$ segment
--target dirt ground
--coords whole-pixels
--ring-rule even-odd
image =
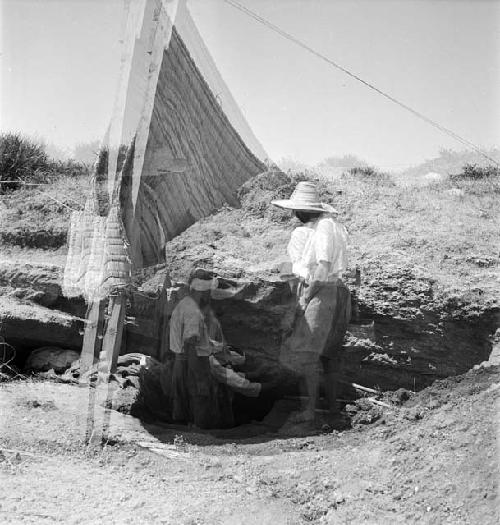
[[[110,523],[237,524],[366,523],[372,524],[405,523],[495,524],[499,522],[498,487],[499,476],[498,445],[500,397],[500,368],[492,366],[441,381],[413,396],[401,406],[380,409],[380,417],[374,424],[357,424],[352,429],[302,437],[286,437],[256,424],[223,432],[202,433],[193,429],[142,424],[138,419],[109,410],[109,427],[104,446],[84,447],[89,393],[88,387],[27,380],[0,384],[0,475],[2,491],[0,514],[1,523]],[[97,410],[96,421],[107,415]]]

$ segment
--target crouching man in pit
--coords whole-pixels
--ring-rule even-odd
[[[273,201],[272,204],[292,211],[302,224],[292,234],[287,251],[293,265],[293,273],[299,282],[297,289],[297,312],[291,335],[282,348],[281,361],[302,377],[301,392],[304,406],[291,418],[293,423],[313,421],[318,396],[320,371],[323,370],[326,398],[331,416],[335,416],[337,411],[337,388],[340,370],[340,359],[343,340],[350,316],[351,306],[350,292],[342,280],[342,275],[347,266],[347,233],[345,228],[337,219],[338,212],[329,205],[321,201],[315,184],[311,182],[299,182],[290,199]]]
[[[189,294],[180,301],[172,313],[170,324],[170,348],[175,356],[172,375],[173,421],[185,423],[193,423],[200,428],[227,428],[235,425],[232,409],[233,391],[249,397],[258,397],[263,389],[262,383],[248,381],[243,374],[235,371],[232,366],[241,366],[245,360],[244,356],[230,350],[225,343],[220,325],[210,305],[211,294],[218,286],[218,281],[212,272],[202,269],[195,269],[189,279]]]

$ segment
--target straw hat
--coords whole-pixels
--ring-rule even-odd
[[[316,186],[313,182],[305,181],[301,181],[297,185],[290,198],[291,199],[278,200],[274,200],[270,203],[281,208],[299,211],[327,213],[338,213],[337,210],[328,204],[321,202]]]

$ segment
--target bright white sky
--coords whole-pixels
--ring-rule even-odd
[[[500,109],[500,0],[241,0],[239,1],[352,71],[468,139],[484,147],[499,146]],[[435,155],[441,147],[461,149],[455,142],[348,77],[305,52],[219,0],[189,0],[189,8],[225,80],[254,131],[272,158],[290,157],[310,164],[328,157],[352,153],[382,167],[413,164]],[[1,130],[20,130],[65,148],[101,138],[110,118],[119,65],[122,0],[0,0],[2,9]]]

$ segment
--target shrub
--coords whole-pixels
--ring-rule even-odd
[[[373,178],[378,177],[381,175],[375,168],[368,166],[359,166],[348,169],[348,172],[350,175],[358,177],[368,177]]]
[[[91,166],[87,164],[70,159],[69,160],[59,161],[52,161],[50,164],[50,175],[56,176],[71,177],[88,176],[91,172]]]
[[[382,182],[385,184],[389,184],[393,186],[394,182],[389,174],[384,172],[379,171],[375,168],[370,166],[358,166],[351,168],[342,175],[347,178],[351,177],[360,180],[368,182],[372,181],[378,183]]]
[[[0,180],[5,181],[0,183],[0,193],[6,190],[10,190],[18,188],[21,181],[33,180],[39,174],[51,170],[51,162],[45,150],[44,146],[28,138],[22,136],[18,133],[4,133],[0,135]]]
[[[17,133],[5,133],[0,135],[0,181],[0,194],[19,188],[23,182],[36,183],[52,182],[59,177],[75,177],[88,176],[91,170],[91,165],[71,160],[54,160],[45,152],[45,146]]]
[[[500,168],[497,166],[490,165],[482,167],[475,164],[465,164],[462,168],[461,173],[452,175],[453,178],[458,179],[470,179],[474,180],[487,179],[491,177],[498,177],[500,173]]]
[[[308,178],[303,174],[286,174],[279,170],[270,170],[262,173],[251,179],[242,185],[238,192],[238,198],[244,211],[256,217],[263,218],[265,217],[277,222],[283,222],[288,221],[291,213],[271,205],[271,200],[284,199],[289,198],[298,182]]]

